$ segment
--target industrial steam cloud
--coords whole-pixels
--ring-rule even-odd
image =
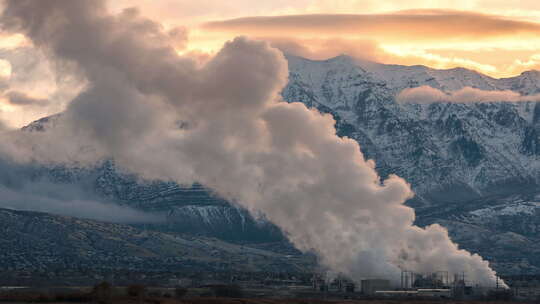
[[[240,37],[226,43],[220,51],[203,66],[191,58],[179,56],[173,46],[178,46],[178,37],[155,22],[145,18],[134,8],[115,15],[108,13],[104,0],[6,0],[1,30],[22,33],[54,61],[83,75],[88,85],[68,106],[53,126],[40,133],[9,131],[1,132],[0,156],[18,162],[38,162],[47,164],[88,165],[112,157],[121,168],[148,179],[167,179],[183,184],[202,183],[223,197],[244,207],[254,214],[261,214],[280,227],[299,249],[316,252],[325,266],[356,279],[367,277],[389,277],[398,281],[401,269],[419,272],[432,272],[443,269],[456,273],[467,272],[469,278],[483,285],[494,285],[496,274],[480,256],[461,250],[449,238],[446,229],[438,225],[421,228],[413,225],[415,213],[403,203],[413,195],[408,183],[395,175],[381,182],[371,160],[365,160],[356,141],[336,136],[334,119],[302,104],[282,102],[279,94],[287,80],[287,64],[282,54],[264,43]]]

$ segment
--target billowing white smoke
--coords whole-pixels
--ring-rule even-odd
[[[536,102],[540,101],[540,94],[534,95],[529,95],[525,96],[513,91],[508,90],[502,91],[488,91],[470,87],[465,87],[459,90],[450,93],[446,93],[438,89],[427,86],[419,86],[421,87],[409,88],[402,91],[396,96],[396,102],[401,103],[426,104],[437,103],[471,103],[494,102]]]
[[[481,257],[458,249],[441,226],[433,225],[424,229],[414,226],[414,211],[402,203],[413,195],[408,184],[396,175],[381,182],[372,162],[365,160],[355,140],[337,137],[332,117],[307,108],[301,103],[282,102],[278,94],[287,81],[287,65],[281,53],[264,43],[238,38],[226,44],[218,54],[201,68],[191,59],[179,57],[170,44],[171,37],[158,24],[140,17],[133,8],[117,16],[108,15],[101,0],[7,0],[3,18],[3,28],[24,33],[39,47],[64,64],[75,64],[89,81],[89,87],[71,103],[54,128],[40,134],[4,133],[0,152],[22,162],[34,161],[85,164],[110,156],[123,168],[147,178],[168,179],[184,184],[199,182],[214,190],[219,195],[243,206],[255,214],[263,214],[282,229],[299,249],[316,251],[324,265],[357,279],[367,277],[399,278],[400,268],[420,272],[443,270],[468,273],[469,278],[484,285],[494,285],[495,274]]]

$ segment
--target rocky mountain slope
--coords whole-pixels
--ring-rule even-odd
[[[232,269],[236,271],[266,271],[275,272],[284,271],[299,272],[308,270],[314,264],[312,258],[302,255],[287,255],[247,246],[236,245],[213,238],[197,237],[186,235],[175,235],[135,228],[131,226],[94,221],[35,212],[15,211],[0,208],[0,249],[0,270],[11,272],[44,272],[54,269],[76,269],[150,271],[228,271]]]
[[[282,93],[285,100],[302,102],[309,106],[334,115],[339,135],[353,138],[359,142],[366,157],[375,160],[381,177],[394,173],[408,180],[417,194],[408,204],[416,208],[419,226],[437,222],[448,227],[452,236],[463,247],[482,254],[492,261],[497,269],[505,273],[540,272],[540,244],[537,234],[540,224],[540,104],[531,102],[513,103],[449,104],[416,105],[396,103],[394,98],[402,89],[426,85],[448,92],[468,86],[488,90],[514,90],[526,95],[540,93],[540,72],[526,72],[514,78],[496,79],[465,69],[436,70],[421,66],[388,65],[355,60],[345,55],[323,61],[313,61],[288,55],[290,74],[289,83]],[[134,177],[119,173],[111,161],[91,170],[67,170],[63,168],[49,168],[31,171],[27,178],[35,180],[47,179],[62,184],[87,184],[100,197],[122,205],[127,205],[149,212],[166,212],[166,222],[146,226],[167,233],[188,233],[217,237],[238,242],[262,242],[282,240],[282,236],[277,228],[263,219],[254,219],[244,211],[216,197],[199,185],[186,188],[172,183],[142,183]],[[27,126],[26,131],[40,131],[55,119],[46,119]]]

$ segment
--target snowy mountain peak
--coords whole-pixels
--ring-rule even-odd
[[[395,95],[405,88],[427,85],[445,91],[458,90],[467,86],[487,90],[501,90],[516,89],[523,94],[533,94],[540,80],[540,74],[532,71],[513,78],[495,79],[471,70],[460,68],[440,70],[419,66],[406,66],[359,62],[343,55],[329,60],[315,61],[296,58],[289,61],[290,81],[283,94],[287,101],[300,101],[335,115],[341,126],[347,126],[347,132],[341,132],[358,140],[364,151],[379,164],[382,172],[401,174],[415,185],[419,193],[459,185],[466,192],[479,194],[485,189],[507,179],[540,181],[539,138],[534,126],[538,105],[530,102],[513,103],[470,104],[400,105],[394,101]]]
[[[329,59],[317,61],[291,55],[286,55],[291,71],[296,74],[300,69],[305,73],[310,73],[312,78],[317,78],[313,74],[316,70],[337,73],[335,72],[358,74],[362,75],[365,81],[376,83],[384,82],[387,87],[395,91],[399,91],[407,88],[426,85],[448,92],[461,89],[466,86],[485,90],[513,90],[525,95],[540,93],[540,71],[534,70],[524,72],[517,76],[513,77],[497,79],[467,68],[459,67],[448,69],[435,69],[420,65],[409,66],[392,64],[384,64],[364,59],[359,59],[346,55],[340,55]]]

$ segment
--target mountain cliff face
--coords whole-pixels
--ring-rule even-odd
[[[335,116],[338,135],[350,137],[358,141],[366,158],[374,159],[381,177],[396,174],[406,179],[416,192],[416,197],[407,203],[417,209],[417,224],[424,225],[437,222],[447,226],[453,238],[463,247],[486,256],[498,270],[508,273],[540,272],[540,240],[537,236],[540,226],[540,103],[525,102],[519,103],[437,104],[424,105],[396,103],[394,98],[402,89],[426,85],[448,92],[468,86],[486,90],[512,90],[527,95],[540,93],[540,72],[526,72],[514,78],[496,79],[465,69],[436,70],[421,66],[386,65],[355,60],[344,55],[324,61],[313,61],[288,55],[290,73],[289,83],[282,93],[285,100],[291,102],[297,101]],[[201,186],[181,187],[173,183],[158,182],[147,184],[140,182],[134,177],[119,173],[110,160],[91,170],[68,170],[61,168],[50,168],[34,173],[28,178],[39,179],[44,178],[65,184],[81,183],[90,184],[99,196],[123,205],[127,205],[150,212],[164,212],[168,215],[165,224],[152,224],[150,228],[169,233],[186,233],[206,235],[241,242],[261,242],[283,240],[283,236],[276,227],[262,219],[255,219],[246,212],[213,195]],[[46,125],[54,122],[54,118],[38,121],[26,127],[25,131],[40,132]]]

